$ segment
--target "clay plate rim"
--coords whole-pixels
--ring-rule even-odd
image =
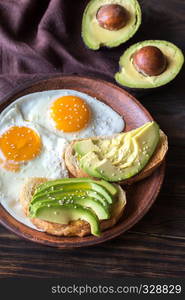
[[[124,217],[113,227],[103,232],[100,237],[89,236],[81,238],[79,237],[58,237],[47,234],[46,233],[37,231],[26,226],[16,220],[0,205],[0,223],[9,230],[21,237],[30,241],[45,245],[51,246],[63,249],[78,247],[83,247],[98,244],[114,238],[129,229],[139,221],[146,213],[154,202],[161,188],[164,179],[165,169],[165,162],[163,162],[161,166],[148,178],[136,184],[138,189],[141,185],[146,187],[145,192],[148,193],[148,183],[150,188],[150,192],[146,199],[144,205],[133,214],[125,219]],[[21,96],[32,92],[50,89],[69,88],[78,90],[84,92],[86,92],[93,96],[97,96],[97,98],[104,101],[101,96],[101,92],[97,95],[99,91],[111,91],[115,98],[115,94],[122,97],[118,102],[122,102],[127,106],[135,109],[134,113],[138,114],[141,113],[146,121],[154,120],[153,119],[150,114],[142,105],[138,100],[123,89],[111,83],[102,80],[98,80],[91,77],[86,77],[75,75],[55,76],[57,75],[30,82],[22,85],[15,89],[1,100],[0,111],[1,111],[15,99]],[[113,102],[109,100],[112,107],[119,112],[119,108],[117,102]],[[126,124],[126,130],[130,130],[132,127],[132,120],[130,120],[131,124]],[[92,87],[96,87],[98,89],[96,92],[92,91]],[[144,121],[140,119],[141,123]],[[126,118],[127,114],[123,117]]]

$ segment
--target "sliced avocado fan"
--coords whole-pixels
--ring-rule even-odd
[[[120,58],[119,63],[120,67],[120,71],[115,74],[115,80],[120,84],[126,87],[133,88],[142,88],[140,89],[155,88],[166,84],[174,79],[180,71],[184,62],[184,57],[182,51],[175,45],[167,41],[159,40],[147,40],[133,45],[126,50]],[[166,60],[166,68],[161,74],[153,76],[148,76],[138,71],[133,62],[133,58],[135,53],[144,47],[148,47],[149,46],[156,47],[161,51],[164,56]]]
[[[115,47],[125,42],[129,39],[135,34],[139,27],[141,23],[141,10],[137,0],[91,0],[86,7],[83,15],[82,26],[82,37],[84,42],[87,47],[93,50],[98,50],[102,46],[110,47]],[[120,6],[126,11],[127,17],[126,23],[123,27],[116,30],[108,30],[107,28],[103,28],[98,21],[97,16],[98,11],[101,7],[109,5],[114,5]]]
[[[103,180],[95,180],[88,178],[63,178],[65,179],[52,180],[39,185],[36,190],[29,205],[29,214],[30,218],[38,218],[43,220],[60,224],[68,224],[72,221],[79,220],[83,220],[88,222],[90,226],[92,235],[100,236],[100,220],[106,220],[111,218],[112,209],[115,205],[118,199],[118,187]]]
[[[83,154],[85,151],[87,142],[89,145],[89,140],[80,141],[75,143],[74,148],[79,165],[86,173],[93,177],[101,178],[105,180],[115,182],[124,180],[129,178],[139,173],[146,165],[153,154],[156,148],[159,141],[159,126],[154,122],[149,122],[138,128],[129,132],[119,134],[115,137],[109,140],[109,147],[107,148],[107,139],[90,139],[93,145],[95,143],[99,150],[94,151],[94,147],[92,145],[92,152],[88,147],[88,152],[79,158],[78,149],[81,153],[82,148],[84,149]]]

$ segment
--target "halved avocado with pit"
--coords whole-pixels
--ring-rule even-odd
[[[159,40],[147,40],[133,45],[126,50],[120,58],[119,64],[120,66],[120,71],[115,74],[115,80],[123,86],[131,88],[146,89],[154,88],[162,86],[168,83],[174,79],[180,71],[184,62],[184,57],[182,51],[175,45],[167,41]]]
[[[87,47],[93,50],[98,50],[102,46],[110,47],[110,48],[118,46],[125,42],[129,39],[135,34],[139,27],[141,23],[141,10],[137,0],[91,0],[86,7],[83,15],[82,26],[82,37],[84,42]]]

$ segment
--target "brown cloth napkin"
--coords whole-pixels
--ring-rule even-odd
[[[112,78],[113,68],[116,72],[116,58],[108,51],[105,57],[102,51],[96,52],[92,51],[86,48],[81,38],[81,22],[84,9],[88,1],[78,0],[5,0],[0,0],[0,58],[1,62],[0,73],[0,96],[5,94],[14,87],[26,81],[38,78],[55,73],[93,75],[108,79]]]
[[[140,1],[143,12],[143,22],[139,32],[127,43],[116,48],[108,49],[105,48],[98,51],[94,51],[87,49],[82,40],[81,35],[81,22],[84,9],[89,0],[0,0],[0,59],[1,63],[0,70],[0,97],[8,93],[15,87],[25,82],[45,77],[55,73],[58,74],[77,74],[94,76],[97,78],[102,78],[114,82],[113,75],[119,68],[118,64],[119,58],[125,49],[130,45],[140,40],[155,38],[158,39],[167,39],[177,43],[181,47],[177,37],[177,27],[174,31],[171,25],[177,16],[175,9],[178,5],[178,12],[182,1],[172,0],[165,0],[161,1],[155,0],[150,1],[146,0]],[[178,17],[179,22],[184,21],[184,13]],[[168,9],[168,17],[165,16]]]

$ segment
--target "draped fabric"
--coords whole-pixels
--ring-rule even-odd
[[[178,24],[175,23],[176,17],[176,7],[173,1],[165,0],[161,1],[155,0],[150,1],[144,0],[140,1],[143,13],[143,21],[138,33],[130,40],[126,43],[116,48],[108,49],[104,48],[98,51],[94,51],[87,49],[82,40],[81,35],[81,24],[83,12],[89,0],[0,0],[0,97],[10,92],[13,88],[26,82],[48,76],[54,74],[75,74],[95,76],[97,78],[102,78],[114,82],[114,75],[119,68],[118,64],[119,58],[125,49],[133,43],[150,38],[167,39],[168,32],[168,39],[176,43],[179,22],[184,21],[184,13],[178,17]],[[176,1],[176,5],[180,6],[183,1]],[[181,46],[179,40],[177,45]],[[168,18],[166,15],[168,9]]]

